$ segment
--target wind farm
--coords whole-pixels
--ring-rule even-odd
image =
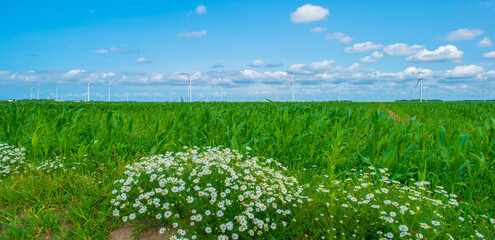
[[[0,190],[0,239],[47,239],[174,240],[379,239],[495,239],[495,63],[494,1],[308,1],[147,1],[62,1],[55,3],[27,0],[4,2],[0,11]]]

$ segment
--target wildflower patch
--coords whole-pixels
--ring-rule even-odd
[[[155,220],[174,229],[179,234],[171,239],[192,238],[244,239],[253,236],[260,236],[270,231],[278,231],[289,225],[292,211],[310,199],[303,195],[304,187],[299,184],[296,178],[284,175],[287,170],[283,165],[275,160],[249,156],[227,148],[190,148],[184,147],[185,151],[141,158],[140,162],[126,166],[124,177],[114,182],[115,189],[112,193],[114,197],[111,201],[114,207],[112,214],[126,222],[136,220]],[[161,228],[159,232],[164,233],[168,228]]]
[[[431,186],[430,182],[411,179],[412,184],[405,184],[393,179],[387,169],[376,169],[369,166],[369,171],[353,170],[341,181],[330,179],[317,187],[318,199],[325,203],[329,210],[330,220],[338,221],[336,227],[328,230],[332,235],[341,237],[346,236],[361,237],[377,239],[409,238],[418,239],[434,239],[438,237],[442,239],[466,238],[492,236],[495,232],[495,220],[486,215],[476,215],[465,212],[462,207],[465,203],[458,201],[456,195],[448,192],[441,186]]]
[[[25,171],[28,166],[26,163],[25,154],[26,148],[16,148],[13,146],[4,143],[0,143],[0,182],[2,182],[1,178],[5,178],[9,176],[9,175],[13,173],[17,174]]]

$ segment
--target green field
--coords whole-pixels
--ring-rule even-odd
[[[173,235],[190,239],[217,239],[217,236],[244,239],[375,239],[393,237],[436,239],[495,238],[495,105],[491,103],[239,103],[81,103],[17,102],[0,104],[0,142],[16,148],[25,148],[25,155],[13,160],[19,153],[8,152],[4,145],[0,165],[0,239],[106,239],[120,231],[131,231],[134,237],[144,239],[164,228],[164,238]],[[267,183],[256,199],[247,197],[253,204],[268,201],[268,210],[253,211],[255,218],[264,221],[258,226],[249,219],[248,224],[241,224],[238,217],[250,202],[228,197],[228,207],[205,201],[192,190],[186,190],[181,194],[160,195],[159,201],[175,203],[171,210],[175,215],[169,218],[161,217],[165,210],[144,201],[149,208],[136,216],[133,221],[122,221],[133,211],[131,206],[142,192],[156,191],[150,171],[140,167],[179,152],[189,153],[181,160],[177,154],[170,167],[160,163],[151,167],[163,167],[163,175],[181,178],[205,166],[190,160],[195,154],[204,160],[207,146],[220,147],[212,153],[211,173],[203,176],[219,193],[225,190],[224,173],[218,166],[258,179],[251,185],[240,180],[239,185],[246,184],[248,189]],[[116,198],[129,171],[143,172],[137,177],[141,191],[133,188],[122,202],[130,202],[116,214]],[[196,212],[203,212],[207,209],[212,211],[223,210],[222,216],[211,217],[206,213],[201,221],[191,220]],[[280,185],[285,185],[296,200],[288,203],[277,198],[288,194],[281,190]],[[279,182],[277,174],[297,179],[295,185]],[[193,186],[192,178],[184,177],[185,187]],[[270,203],[290,212],[280,213]],[[239,189],[231,188],[232,194],[242,194]],[[225,228],[228,222],[234,225],[233,231]],[[194,196],[195,200],[188,203],[187,196]],[[232,162],[223,161],[232,154]],[[156,160],[142,159],[157,155]],[[236,157],[235,149],[244,156]],[[244,166],[246,161],[256,164]]]

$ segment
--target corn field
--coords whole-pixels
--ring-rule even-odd
[[[262,239],[341,238],[375,239],[386,235],[388,230],[362,223],[372,214],[359,214],[361,223],[356,223],[357,214],[351,225],[341,226],[339,217],[336,213],[342,211],[341,204],[333,201],[343,190],[333,183],[342,181],[361,169],[386,169],[390,179],[408,186],[418,182],[427,182],[433,186],[442,186],[445,191],[456,196],[461,204],[456,212],[463,212],[473,217],[472,224],[478,229],[466,237],[494,237],[495,189],[495,105],[488,103],[284,103],[277,102],[259,103],[76,103],[19,102],[15,103],[0,103],[0,142],[25,149],[24,165],[0,179],[0,238],[7,239],[60,238],[108,239],[114,230],[125,224],[111,214],[112,183],[121,176],[126,165],[132,164],[144,157],[182,151],[185,146],[202,148],[219,146],[234,150],[251,149],[249,155],[272,158],[281,163],[300,184],[309,186],[305,193],[312,199],[303,210],[291,210],[299,224],[288,226],[288,230],[277,230],[258,235]],[[135,235],[161,224],[169,225],[173,223],[143,220],[132,224]],[[419,239],[427,233],[412,233],[411,227],[420,223],[412,219],[406,231],[397,229],[397,233],[406,232]],[[460,229],[445,227],[441,232],[457,239]],[[320,196],[317,187],[327,181],[330,195]],[[475,215],[487,216],[485,220],[475,219]],[[208,238],[202,234],[197,233],[199,239]],[[371,230],[378,235],[368,235]]]

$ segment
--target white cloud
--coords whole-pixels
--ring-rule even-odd
[[[293,64],[295,65],[291,65],[288,69],[287,72],[295,74],[313,74],[313,72],[305,69],[306,64]]]
[[[245,79],[258,79],[262,77],[262,74],[256,71],[252,70],[244,70],[240,72],[240,76]]]
[[[84,70],[74,69],[75,70],[71,70],[67,72],[67,76],[72,77],[79,74],[79,73],[83,73],[87,71]]]
[[[491,52],[484,53],[483,56],[484,58],[489,59],[494,59],[495,57],[495,51],[491,51]]]
[[[486,37],[484,38],[478,42],[477,42],[476,46],[479,47],[489,47],[493,46],[492,42],[491,41],[488,37]]]
[[[290,20],[295,23],[306,23],[318,21],[323,20],[329,15],[329,10],[320,6],[315,6],[310,4],[306,4],[306,5],[299,7],[296,11],[291,13],[290,16],[291,16]]]
[[[368,51],[375,50],[383,48],[383,45],[381,44],[374,44],[373,42],[367,41],[369,42],[357,43],[355,44],[351,47],[345,48],[344,52],[348,54],[351,53],[360,53]]]
[[[249,66],[254,67],[260,67],[264,65],[265,64],[263,60],[259,59],[252,61],[249,65]]]
[[[281,61],[277,60],[276,60],[272,62],[267,64],[265,67],[267,68],[276,67],[283,66],[283,63]]]
[[[330,33],[326,34],[326,39],[329,40],[337,40],[341,42],[341,43],[345,43],[347,44],[351,42],[352,40],[353,39],[349,36],[341,32],[336,32],[334,33]]]
[[[464,28],[466,29],[459,29],[455,31],[449,32],[446,37],[445,40],[450,41],[454,41],[469,40],[474,38],[484,33],[485,32],[484,30],[476,29],[470,29]]]
[[[453,69],[447,71],[446,76],[452,78],[473,78],[486,71],[483,67],[475,65],[466,65],[464,66],[457,66]]]
[[[321,27],[316,27],[311,29],[310,28],[310,32],[323,32],[327,30],[327,28]]]
[[[205,14],[207,11],[206,7],[203,5],[198,5],[195,10],[196,10],[196,13],[199,14]]]
[[[305,64],[295,64],[289,67],[288,72],[295,74],[311,74],[323,72],[328,71],[333,69],[333,66],[335,61],[333,60],[323,60],[325,61],[317,62],[313,62],[307,65]]]
[[[263,73],[263,77],[266,78],[280,80],[285,80],[288,74],[285,72],[280,71],[270,72],[269,73],[268,71]]]
[[[314,62],[310,63],[307,67],[308,70],[315,72],[319,72],[332,69],[335,61],[333,60],[323,60],[325,61],[318,62]]]
[[[375,62],[384,57],[384,54],[380,52],[376,51],[369,56],[363,57],[360,61],[364,63],[370,63]]]
[[[422,45],[416,45],[408,46],[407,44],[403,43],[398,43],[390,45],[384,47],[383,51],[387,54],[391,56],[409,56],[414,54],[426,48]]]
[[[495,70],[491,70],[486,72],[485,72],[478,75],[477,78],[483,80],[495,80]]]
[[[150,63],[151,62],[150,59],[143,57],[142,58],[138,58],[137,61],[139,63]]]
[[[420,51],[413,55],[406,58],[406,61],[417,62],[425,62],[446,61],[450,61],[448,60],[456,61],[460,60],[462,57],[464,52],[460,50],[455,46],[451,45],[447,45],[445,46],[441,46],[437,49],[433,51],[430,51],[426,49],[424,49]]]
[[[208,31],[204,30],[196,32],[190,32],[186,30],[183,32],[178,34],[179,37],[184,38],[198,38],[198,39],[203,37],[206,36],[207,32]]]

